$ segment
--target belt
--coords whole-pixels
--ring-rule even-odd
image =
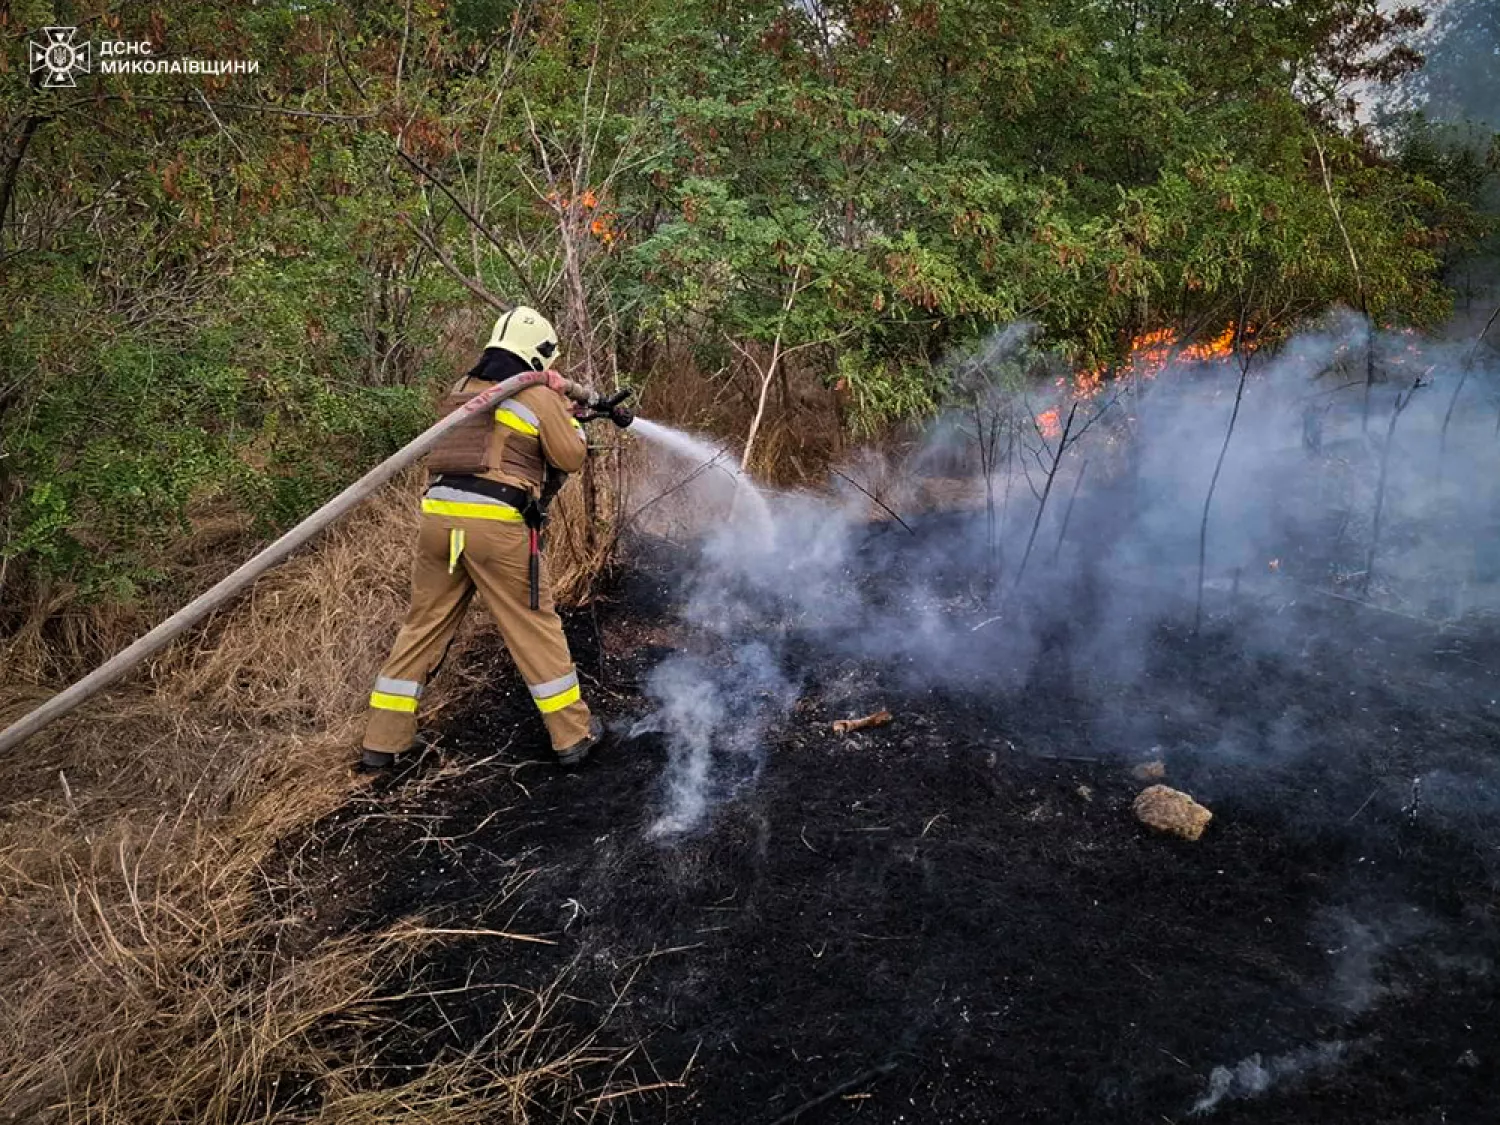
[[[441,474],[434,483],[443,486],[481,495],[508,505],[519,511],[525,511],[531,504],[533,500],[531,493],[525,489],[480,477],[464,474]]]
[[[535,498],[527,491],[514,486],[465,474],[439,475],[422,500],[423,514],[525,523],[528,530],[529,605],[532,610],[540,609],[540,578],[541,530],[545,520],[545,512]],[[449,572],[452,573],[463,550],[463,531],[454,528],[450,533]],[[466,494],[486,499],[468,500],[461,498]]]

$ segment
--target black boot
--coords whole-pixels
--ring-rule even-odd
[[[378,772],[390,769],[395,764],[396,755],[389,753],[366,748],[362,750],[360,759],[355,771],[362,773],[369,773]]]
[[[557,753],[558,764],[568,769],[581,765],[601,742],[604,734],[604,725],[597,716],[591,716],[587,737]]]

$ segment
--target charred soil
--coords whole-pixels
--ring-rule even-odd
[[[715,647],[674,622],[681,554],[648,545],[568,627],[589,700],[615,729],[614,742],[582,770],[565,774],[549,762],[526,692],[497,646],[492,687],[432,732],[439,768],[379,781],[284,854],[318,898],[297,904],[308,941],[420,914],[430,925],[531,935],[553,944],[457,936],[410,965],[398,1018],[375,1027],[360,1047],[398,1075],[484,1040],[516,989],[562,984],[552,1018],[558,1043],[591,1032],[615,1054],[598,1075],[653,1090],[628,1097],[536,1107],[536,1116],[715,1122],[1148,1122],[1208,1115],[1228,1123],[1455,1123],[1491,1121],[1500,1084],[1500,1008],[1494,961],[1500,932],[1500,722],[1494,636],[1445,634],[1327,602],[1284,609],[1305,642],[1296,652],[1242,644],[1235,619],[1221,615],[1203,635],[1157,624],[1130,677],[1097,673],[1069,618],[1037,632],[1043,643],[1008,673],[1003,623],[964,631],[968,671],[939,684],[789,625],[779,650],[801,698],[767,733],[764,759],[691,834],[659,839],[648,831],[661,809],[665,749],[655,734],[629,738],[648,672],[672,650]],[[1215,813],[1205,836],[1194,844],[1150,833],[1130,813],[1151,762]],[[887,528],[871,537],[893,560],[879,569],[900,595],[900,532]],[[830,723],[886,707],[891,724],[838,737]],[[983,621],[955,588],[949,611]]]

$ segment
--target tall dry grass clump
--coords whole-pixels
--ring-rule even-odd
[[[276,843],[313,824],[348,796],[365,694],[405,609],[419,475],[411,473],[142,672],[0,759],[0,1121],[128,1123],[294,1121],[401,1122],[526,1121],[539,1101],[570,1090],[574,1069],[590,1058],[588,1043],[541,1058],[531,1049],[548,1006],[540,996],[477,1052],[441,1063],[397,1087],[374,1084],[358,1048],[361,1030],[382,1019],[381,991],[432,937],[410,922],[378,935],[289,948],[294,919],[276,917],[272,903],[295,896],[267,894]],[[25,677],[49,666],[35,632],[14,635],[0,662],[0,723],[12,721],[47,694]],[[462,644],[429,697],[437,713],[465,690]],[[180,599],[218,576],[194,572]],[[239,539],[239,558],[255,548]]]

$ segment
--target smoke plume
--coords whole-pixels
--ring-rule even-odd
[[[1223,1100],[1257,1098],[1268,1092],[1273,1086],[1295,1081],[1332,1069],[1344,1059],[1349,1045],[1341,1041],[1330,1041],[1267,1058],[1257,1053],[1242,1059],[1233,1066],[1217,1066],[1210,1072],[1206,1091],[1191,1108],[1192,1115],[1205,1115],[1213,1112]]]
[[[1494,352],[1395,332],[1370,336],[1361,318],[1339,314],[1277,349],[1241,357],[1171,355],[1102,383],[1071,379],[1022,326],[1003,331],[951,365],[954,407],[900,455],[863,454],[842,468],[825,494],[764,495],[730,471],[699,471],[725,453],[678,431],[646,432],[654,474],[643,493],[671,492],[701,538],[681,617],[704,651],[672,658],[651,677],[654,710],[636,729],[664,734],[670,752],[660,833],[703,823],[716,802],[754,782],[768,732],[797,699],[800,661],[859,660],[877,671],[866,698],[853,691],[849,704],[878,704],[878,690],[931,690],[976,700],[1018,700],[1042,681],[1073,695],[1101,741],[1131,755],[1171,743],[1162,716],[1191,716],[1208,706],[1187,688],[1166,687],[1150,711],[1121,703],[1120,686],[1140,682],[1160,627],[1233,633],[1229,660],[1306,655],[1341,638],[1311,631],[1298,606],[1323,605],[1454,629],[1500,612],[1500,386]],[[1292,707],[1223,725],[1220,746],[1194,749],[1225,764],[1224,779],[1291,763],[1310,751],[1309,719]],[[1495,700],[1463,696],[1453,707],[1495,709]]]

